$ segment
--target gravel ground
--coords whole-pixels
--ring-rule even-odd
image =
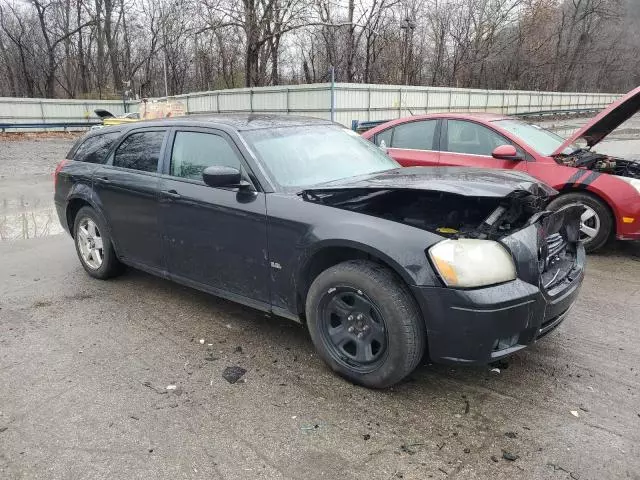
[[[59,233],[57,218],[51,216],[51,170],[68,149],[72,140],[57,139],[0,141],[0,231],[6,241],[0,243],[0,478],[93,479],[203,478],[230,479],[279,478],[454,479],[640,479],[640,329],[640,249],[637,244],[619,243],[603,254],[591,256],[580,298],[567,320],[556,331],[531,348],[517,354],[499,374],[485,368],[454,368],[424,364],[404,383],[384,392],[358,388],[331,374],[315,354],[305,328],[133,270],[107,283],[90,279],[80,267],[70,237]],[[236,364],[248,370],[241,382],[231,385],[221,377],[225,368]]]

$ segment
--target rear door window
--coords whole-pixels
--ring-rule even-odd
[[[217,134],[188,131],[177,131],[175,137],[171,158],[171,175],[196,180],[201,180],[204,169],[210,166],[226,166],[241,169],[240,159],[233,148],[227,140],[221,136]]]
[[[417,150],[433,150],[433,143],[437,122],[436,120],[428,120],[424,121],[415,121],[395,126],[391,140],[391,147],[396,148],[412,149]]]
[[[144,131],[130,134],[117,148],[114,155],[113,166],[148,172],[156,172],[164,139],[165,131]]]
[[[120,132],[112,132],[93,136],[92,136],[83,141],[76,150],[73,156],[73,160],[75,161],[100,164],[106,163],[107,158],[107,154],[114,143],[120,136]]]

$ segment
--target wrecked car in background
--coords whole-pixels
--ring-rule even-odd
[[[139,105],[140,112],[130,112],[117,116],[104,109],[97,109],[93,112],[102,120],[102,124],[93,126],[92,129],[96,129],[144,120],[165,118],[181,116],[185,116],[185,107],[181,101],[171,99],[167,100],[156,100],[150,101],[144,98]]]
[[[548,205],[551,210],[561,210],[576,204],[584,207],[581,222],[581,237],[588,252],[602,248],[612,237],[622,240],[640,240],[640,161],[617,158],[592,151],[593,147],[624,122],[640,111],[640,86],[606,108],[566,140],[554,133],[516,118],[486,113],[445,113],[410,117],[388,122],[366,131],[362,136],[382,147],[403,166],[462,166],[516,170],[526,172],[559,190],[561,194]]]
[[[101,279],[113,277],[127,264],[174,281],[306,324],[319,355],[335,371],[354,382],[369,387],[388,387],[408,376],[427,352],[431,361],[461,364],[488,364],[524,348],[556,328],[566,316],[582,285],[585,254],[579,239],[580,205],[550,213],[545,206],[557,192],[524,173],[464,168],[405,168],[353,132],[326,121],[284,116],[215,116],[176,118],[105,128],[80,139],[56,170],[55,202],[61,223],[73,236],[80,261],[89,275]]]

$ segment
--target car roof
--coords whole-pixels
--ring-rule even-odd
[[[467,112],[463,113],[449,112],[443,112],[439,113],[436,113],[410,116],[392,120],[379,125],[363,133],[364,138],[369,138],[379,132],[396,125],[412,121],[434,119],[444,118],[457,120],[473,120],[483,122],[489,122],[493,121],[514,118],[502,114],[483,112]]]
[[[185,126],[189,125],[212,126],[223,126],[233,130],[242,131],[284,127],[301,126],[329,125],[334,123],[330,121],[312,117],[289,115],[255,114],[245,113],[247,114],[198,114],[149,120],[142,120],[138,122],[126,124],[127,129],[146,126]]]

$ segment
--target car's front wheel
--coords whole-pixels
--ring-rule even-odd
[[[584,207],[584,211],[581,217],[580,232],[580,237],[587,252],[593,252],[603,247],[612,238],[614,231],[614,219],[608,207],[600,200],[594,196],[589,194],[578,192],[571,192],[561,195],[548,204],[548,208],[553,211],[558,211],[571,206],[579,205]]]
[[[336,372],[357,384],[375,388],[384,388],[397,383],[415,369],[422,357],[425,348],[426,338],[424,324],[414,300],[407,288],[393,273],[384,267],[371,261],[354,260],[338,264],[324,271],[313,281],[307,296],[306,307],[307,323],[314,345],[325,362]]]
[[[111,239],[105,224],[102,219],[93,208],[86,206],[80,209],[75,217],[73,235],[78,256],[86,272],[93,277],[100,279],[106,279],[114,276],[122,272],[123,266],[116,256]]]

